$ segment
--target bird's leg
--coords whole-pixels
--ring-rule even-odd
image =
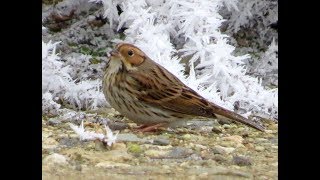
[[[149,125],[142,125],[136,128],[135,131],[140,132],[153,132],[157,130],[158,130],[158,128],[162,127],[168,123],[157,123],[159,124]]]
[[[136,129],[142,129],[149,126],[144,124],[135,128]]]

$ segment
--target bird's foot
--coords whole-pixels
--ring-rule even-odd
[[[159,124],[149,125],[142,125],[134,129],[135,132],[154,132],[158,130],[160,129],[158,128],[164,127],[164,125],[168,124],[166,123],[157,123]]]

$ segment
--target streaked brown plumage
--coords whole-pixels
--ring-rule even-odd
[[[119,43],[111,53],[111,57],[106,69],[103,81],[103,91],[108,102],[118,111],[123,115],[137,123],[146,125],[167,124],[173,124],[179,121],[185,121],[198,116],[210,118],[225,117],[232,120],[237,121],[262,131],[264,130],[263,126],[255,123],[235,113],[208,101],[193,90],[184,84],[172,74],[164,68],[149,58],[145,53],[135,46],[127,43]]]

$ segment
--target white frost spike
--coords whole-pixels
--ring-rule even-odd
[[[83,123],[83,121],[82,121],[80,126],[79,127],[71,123],[69,123],[71,129],[72,129],[78,134],[81,141],[86,140],[99,140],[105,143],[107,143],[108,146],[110,146],[116,142],[117,136],[119,132],[118,132],[114,135],[110,128],[109,127],[105,125],[106,135],[100,133],[96,133],[91,131],[85,131]]]
[[[107,145],[110,146],[114,143],[115,143],[115,142],[117,138],[117,136],[119,132],[116,132],[115,136],[109,127],[105,125],[106,135],[106,139],[105,137],[104,142],[107,142]]]

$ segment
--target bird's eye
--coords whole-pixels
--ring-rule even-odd
[[[128,53],[129,56],[133,56],[134,54],[133,50],[129,50]]]

